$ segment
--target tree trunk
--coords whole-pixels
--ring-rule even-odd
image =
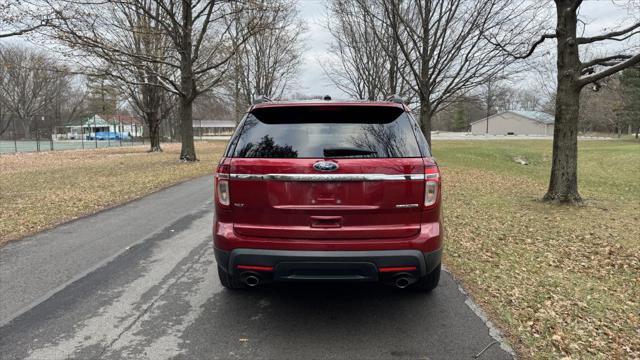
[[[180,160],[185,161],[197,161],[193,133],[193,112],[192,105],[194,101],[182,96],[179,99],[180,128],[181,132],[181,151]]]
[[[556,99],[555,124],[553,144],[553,154],[551,174],[548,190],[543,199],[547,201],[575,204],[581,204],[582,200],[578,192],[577,181],[577,139],[579,112],[580,94],[581,87],[577,80],[580,75],[580,64],[576,39],[577,16],[575,10],[571,11],[574,1],[564,0],[556,0],[557,12],[557,51],[558,83]]]
[[[22,126],[23,130],[23,138],[27,139],[31,139],[31,120],[27,118],[22,118],[20,122]]]
[[[147,123],[149,128],[150,152],[162,152],[161,146],[160,131],[160,126],[161,122],[156,113],[152,112],[153,113],[147,113]]]
[[[179,106],[181,137],[181,148],[180,161],[197,161],[193,136],[193,101],[196,96],[196,87],[193,69],[192,46],[193,10],[191,1],[187,0],[182,0],[182,38],[180,55],[181,59],[180,75],[181,79],[180,84],[182,93],[179,97]]]
[[[399,65],[398,52],[398,40],[394,33],[398,30],[398,24],[397,13],[393,10],[390,15],[391,15],[391,21],[389,25],[393,30],[391,30],[391,35],[389,37],[391,42],[390,49],[389,53],[393,55],[388,59],[390,60],[389,79],[389,92],[391,93],[385,95],[400,95],[398,92]]]
[[[387,94],[382,94],[385,96],[395,95],[401,95],[399,94],[398,94],[397,77],[397,69],[398,67],[397,60],[394,56],[390,60],[390,70],[388,75],[389,87],[389,93]],[[392,50],[395,55],[395,45]]]
[[[10,125],[11,125],[11,120],[9,119],[7,119],[5,123],[1,126],[0,127],[0,136],[1,136],[8,130]],[[1,122],[5,120],[0,121]]]
[[[578,192],[577,183],[577,132],[579,101],[580,91],[574,88],[563,86],[558,86],[556,106],[556,114],[553,145],[553,152],[552,167],[549,187],[544,199],[548,201],[579,204],[582,200]]]
[[[419,112],[420,127],[430,147],[431,147],[431,107],[427,99],[420,95],[420,114]]]

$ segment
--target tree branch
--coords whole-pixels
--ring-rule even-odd
[[[503,45],[498,42],[494,42],[484,35],[482,35],[485,39],[487,41],[493,45],[498,47],[502,50],[507,53],[512,57],[516,59],[525,59],[531,56],[538,46],[543,43],[547,39],[557,38],[557,34],[543,34],[531,47],[528,52],[524,55],[516,55],[507,50]]]
[[[19,36],[33,31],[43,27],[46,26],[46,23],[42,23],[37,25],[26,28],[11,32],[7,33],[0,33],[0,38],[10,37],[15,36]]]
[[[580,78],[578,81],[579,86],[584,86],[602,79],[617,72],[640,63],[640,53],[633,56],[628,59],[606,69],[600,72],[587,76]]]
[[[577,44],[586,44],[595,42],[600,41],[609,40],[622,41],[632,36],[640,33],[640,32],[632,32],[636,29],[640,28],[640,22],[639,22],[624,29],[617,31],[611,32],[597,36],[591,37],[581,37],[577,38]],[[628,34],[628,35],[622,38],[615,38],[618,36],[624,35]]]
[[[587,68],[598,65],[605,65],[602,63],[610,63],[611,61],[618,60],[624,60],[628,59],[632,57],[631,55],[612,55],[614,56],[610,56],[602,58],[594,59],[585,63],[581,64],[583,68]]]

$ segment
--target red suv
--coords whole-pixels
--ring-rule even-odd
[[[220,280],[224,287],[233,289],[270,282],[327,281],[380,282],[402,288],[411,287],[429,291],[437,286],[440,275],[443,234],[441,208],[441,180],[439,170],[419,127],[406,106],[398,98],[391,101],[359,102],[315,101],[311,102],[272,102],[266,100],[252,106],[232,137],[215,173],[215,204],[214,247]]]

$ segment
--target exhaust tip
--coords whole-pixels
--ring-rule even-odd
[[[400,289],[403,289],[407,287],[411,284],[411,281],[406,277],[398,277],[395,281],[395,286]]]
[[[252,287],[259,285],[260,281],[259,277],[258,277],[254,275],[249,275],[244,278],[244,282],[247,286]]]

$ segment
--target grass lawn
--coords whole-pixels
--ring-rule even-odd
[[[180,144],[163,144],[164,153],[147,153],[148,147],[144,146],[99,149],[82,151],[71,150],[42,153],[29,153],[0,156],[0,245],[14,239],[52,227],[64,221],[95,212],[101,209],[133,199],[178,182],[201,175],[212,173],[217,162],[225,147],[225,142],[196,142],[197,153],[201,161],[194,163],[182,163],[178,161]]]
[[[546,204],[539,201],[545,192],[550,171],[551,141],[534,140],[530,141],[438,141],[433,144],[434,153],[443,170],[445,226],[447,233],[445,263],[498,324],[504,329],[521,357],[538,359],[559,358],[640,358],[640,143],[636,141],[580,141],[579,146],[579,189],[587,205],[579,208]],[[521,165],[513,161],[514,156],[527,158],[530,165]]]

